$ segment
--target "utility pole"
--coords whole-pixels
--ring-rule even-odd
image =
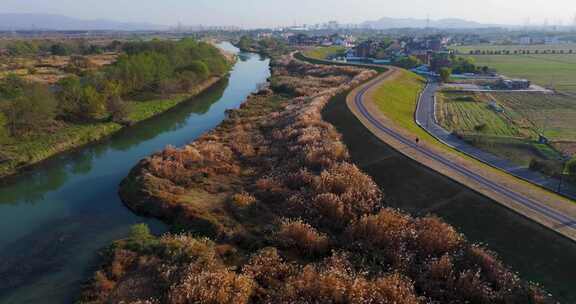
[[[568,157],[563,157],[562,160],[562,166],[560,174],[560,179],[558,187],[557,193],[561,193],[563,184],[564,173],[566,172],[566,166],[570,158]]]

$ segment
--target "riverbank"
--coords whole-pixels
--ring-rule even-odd
[[[55,133],[24,139],[2,147],[2,152],[10,157],[4,161],[0,160],[0,178],[6,178],[17,174],[61,153],[82,147],[87,144],[102,140],[130,126],[112,122],[103,123],[88,123],[80,125],[69,125],[61,127]],[[169,98],[165,99],[142,101],[128,101],[129,109],[128,120],[131,125],[137,124],[156,116],[197,95],[206,90],[227,76],[213,77],[199,84],[188,93],[174,95]]]
[[[273,64],[272,88],[254,95],[238,110],[228,112],[228,117],[218,128],[179,150],[170,147],[143,160],[123,182],[121,194],[126,204],[139,213],[161,218],[183,233],[152,237],[143,226],[135,227],[130,237],[114,244],[107,252],[104,264],[84,293],[82,300],[93,303],[145,300],[170,303],[197,302],[228,303],[347,302],[377,302],[418,303],[425,298],[430,302],[464,302],[469,301],[523,303],[553,303],[538,288],[520,280],[483,247],[471,243],[450,226],[435,217],[416,218],[391,208],[387,195],[380,190],[371,178],[351,163],[348,150],[333,126],[322,119],[321,111],[333,97],[345,92],[375,76],[376,72],[356,68],[312,65],[284,58]]]

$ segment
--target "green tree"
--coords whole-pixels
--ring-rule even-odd
[[[402,57],[394,62],[394,65],[407,69],[411,69],[417,67],[422,64],[421,63],[421,62],[417,57],[413,56],[409,56],[405,57]]]
[[[106,112],[106,99],[104,95],[100,93],[92,86],[85,86],[82,91],[82,99],[81,108],[82,112],[81,114],[84,121],[96,121],[102,119]]]
[[[195,60],[181,70],[190,71],[194,73],[201,79],[206,79],[210,75],[210,71],[207,65],[203,62],[199,60]]]
[[[440,75],[441,81],[445,83],[448,82],[449,82],[452,72],[453,71],[449,68],[445,67],[440,69]]]
[[[57,56],[67,56],[71,53],[69,47],[62,43],[55,43],[57,44],[53,44],[50,49],[51,54]]]
[[[80,120],[83,115],[82,111],[83,111],[82,105],[83,99],[83,88],[80,79],[74,75],[60,80],[57,84],[58,89],[56,94],[58,101],[58,116],[66,120],[71,121]]]
[[[3,109],[4,116],[6,117],[7,122],[6,124],[12,136],[19,136],[31,131],[37,131],[55,118],[57,102],[50,90],[45,86],[37,84],[31,84],[23,89],[22,95],[17,97],[9,102]]]
[[[122,99],[122,87],[120,83],[116,81],[107,81],[104,85],[103,90],[103,94],[106,101],[106,109],[112,121],[119,123],[125,123],[128,118],[129,110],[128,104]]]
[[[13,99],[22,95],[25,87],[27,83],[21,78],[15,74],[8,74],[6,78],[0,82],[0,99]]]
[[[574,178],[576,178],[576,157],[574,157],[566,163],[566,168],[568,175]]]
[[[248,36],[242,36],[239,41],[237,45],[239,49],[247,51],[247,50],[251,50],[253,47],[254,42],[253,39]]]

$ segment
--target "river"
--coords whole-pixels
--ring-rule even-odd
[[[227,79],[223,80],[198,96],[161,115],[124,130],[101,142],[87,146],[76,151],[62,154],[5,183],[0,186],[0,303],[71,303],[79,293],[82,283],[89,278],[98,260],[98,251],[116,240],[126,236],[131,226],[137,223],[147,223],[155,233],[162,233],[167,228],[157,221],[136,216],[123,206],[117,194],[119,183],[139,160],[169,145],[182,146],[218,125],[225,117],[226,109],[236,108],[270,76],[269,60],[256,54],[241,53],[229,43],[222,43],[219,47],[238,54],[239,59]]]

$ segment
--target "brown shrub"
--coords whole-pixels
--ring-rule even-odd
[[[95,274],[94,279],[94,296],[98,299],[103,300],[114,288],[116,284],[116,283],[108,278],[105,273],[101,271],[97,271]]]
[[[388,303],[403,304],[416,304],[421,303],[415,292],[413,283],[401,275],[397,274],[392,274],[376,280],[370,283],[370,294],[359,299],[356,297],[352,297],[351,302],[360,304],[363,303],[380,303],[384,304]]]
[[[284,183],[289,189],[298,190],[303,187],[308,186],[312,184],[314,180],[314,175],[307,170],[305,169],[301,169],[295,173],[291,173],[287,175],[284,179]]]
[[[207,238],[196,238],[189,234],[180,234],[176,235],[172,234],[165,234],[160,239],[160,243],[156,250],[158,255],[173,262],[190,263],[194,263],[206,265],[214,265],[219,263],[218,257],[215,250],[214,242]]]
[[[360,304],[369,303],[381,303],[416,304],[420,302],[410,281],[399,275],[393,274],[373,280],[369,280],[361,274],[354,272],[346,256],[337,254],[319,266],[308,265],[296,276],[290,278],[287,282],[278,299],[274,303],[356,303]]]
[[[331,193],[338,196],[338,200],[335,200],[333,196],[323,196],[317,198],[319,206],[324,202],[328,206],[334,206],[341,205],[342,212],[338,212],[335,214],[342,214],[344,218],[337,218],[334,220],[347,221],[357,218],[365,214],[370,214],[380,209],[382,205],[382,195],[378,187],[371,178],[363,173],[354,165],[347,163],[343,163],[334,166],[317,177],[313,185],[313,190],[318,194],[324,194]]]
[[[278,239],[284,247],[288,248],[293,247],[297,248],[303,254],[314,256],[325,254],[329,250],[330,242],[326,234],[320,233],[313,227],[300,220],[285,220],[281,225],[280,231],[278,233]]]
[[[254,196],[246,192],[242,192],[236,194],[231,197],[231,200],[235,207],[244,208],[248,207],[254,204],[257,200]]]
[[[322,146],[316,147],[312,147],[306,150],[305,158],[305,165],[312,169],[318,169],[329,168],[335,164],[341,162],[345,160],[349,157],[347,149],[343,144],[338,142],[338,143],[323,144]]]
[[[432,255],[438,256],[455,250],[462,245],[464,238],[451,226],[445,223],[440,219],[436,217],[427,217],[416,220],[415,226],[417,231],[416,244],[418,253],[425,256]]]
[[[340,226],[345,224],[354,219],[356,215],[352,213],[350,206],[346,206],[340,199],[338,195],[331,193],[325,193],[316,196],[313,201],[313,204],[320,214],[324,217],[334,222],[335,225]]]
[[[428,279],[434,281],[442,281],[446,282],[452,277],[454,270],[454,265],[452,259],[449,255],[444,255],[439,259],[433,260],[429,263],[427,273],[428,271]]]
[[[320,177],[316,181],[314,185],[315,190],[319,193],[326,193],[343,194],[349,191],[368,192],[379,198],[379,189],[372,179],[367,175],[361,172],[355,165],[348,163],[341,163],[321,173]]]
[[[479,272],[475,272],[468,270],[460,274],[455,283],[452,289],[457,293],[457,297],[470,303],[494,303],[495,294],[494,291],[489,288],[486,283],[481,280],[481,276]]]
[[[295,266],[285,263],[278,253],[276,248],[266,248],[252,256],[248,264],[243,267],[243,273],[250,277],[262,287],[265,288],[270,288],[274,289],[282,285],[285,280],[290,276],[294,274],[296,270]],[[267,292],[274,292],[272,290]]]
[[[134,262],[136,258],[136,253],[126,250],[115,250],[112,262],[110,266],[110,274],[113,279],[117,280],[121,278],[125,274],[126,268],[130,266]]]
[[[367,215],[363,217],[358,221],[350,225],[347,231],[347,235],[351,240],[360,242],[376,248],[385,248],[389,247],[398,248],[404,242],[413,237],[414,233],[414,226],[410,217],[396,210],[390,209],[384,209],[375,215]]]
[[[181,282],[171,287],[168,292],[168,303],[173,304],[205,303],[222,304],[239,304],[248,303],[251,296],[254,290],[254,283],[250,277],[244,275],[240,275],[225,269],[213,271],[203,271],[199,273],[192,272],[183,278]]]
[[[475,245],[469,247],[466,253],[466,260],[469,264],[467,266],[473,269],[479,268],[484,278],[493,285],[496,289],[503,290],[510,290],[519,289],[521,285],[520,279],[515,274],[511,272],[497,259],[493,253],[479,246]]]
[[[279,299],[275,299],[277,303],[345,303],[347,290],[350,283],[353,279],[349,263],[345,257],[336,255],[332,257],[323,265],[318,266],[310,265],[305,266],[299,274],[290,278],[286,283],[281,293],[279,293]]]

